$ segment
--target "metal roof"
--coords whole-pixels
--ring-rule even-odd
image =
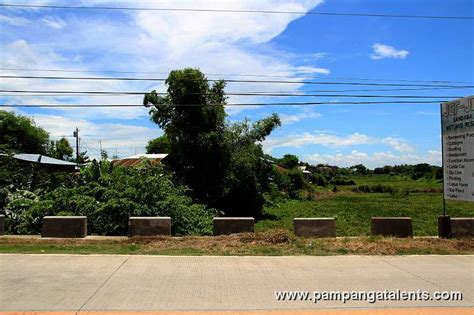
[[[15,159],[29,162],[36,163],[52,165],[77,166],[76,165],[76,163],[57,159],[43,155],[37,154],[14,154],[13,157]],[[41,156],[41,161],[40,159]]]
[[[121,159],[113,160],[112,163],[117,166],[134,166],[142,163],[144,159],[148,159],[151,160],[156,163],[160,163],[164,158],[168,156],[168,154],[138,154],[132,156]]]
[[[123,158],[124,159],[138,159],[142,158],[155,159],[160,159],[160,160],[165,158],[169,154],[137,154],[135,155]]]

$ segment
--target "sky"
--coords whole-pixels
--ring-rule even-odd
[[[164,11],[0,8],[0,65],[2,75],[93,76],[164,78],[170,70],[188,67],[200,68],[211,79],[267,80],[287,80],[296,82],[289,84],[261,83],[227,83],[226,92],[279,92],[312,94],[323,91],[399,89],[408,87],[317,84],[306,84],[300,81],[408,84],[437,84],[417,81],[456,81],[460,85],[473,85],[474,20],[428,19],[309,15],[304,13],[321,12],[462,16],[474,16],[473,0],[430,1],[422,0],[319,0],[137,1],[2,1],[4,4],[71,5],[155,8],[182,8],[293,11],[302,14],[278,14]],[[283,124],[262,143],[265,152],[277,157],[290,153],[311,164],[327,163],[332,165],[349,166],[362,163],[372,168],[385,165],[422,163],[441,164],[439,104],[336,104],[345,101],[368,101],[359,97],[290,97],[230,96],[228,103],[327,102],[323,105],[277,106],[230,106],[226,108],[229,122],[247,119],[254,121],[277,112]],[[73,143],[72,133],[76,126],[80,129],[81,151],[87,151],[89,156],[98,158],[100,145],[111,155],[126,156],[145,152],[146,142],[164,133],[150,120],[146,107],[115,108],[14,108],[7,105],[30,104],[68,105],[73,104],[142,104],[141,95],[87,96],[22,96],[0,93],[0,108],[32,117],[36,125],[46,129],[54,139],[65,136]],[[166,91],[162,81],[115,81],[14,79],[0,78],[1,90],[128,91]],[[474,94],[473,88],[428,90],[339,92],[339,94],[416,95],[431,96],[430,101],[447,100]],[[72,72],[20,70],[11,69],[58,69]],[[386,97],[369,101],[388,101]]]

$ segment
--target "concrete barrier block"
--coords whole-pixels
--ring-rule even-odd
[[[447,238],[451,237],[451,220],[450,216],[449,216],[442,215],[438,216],[438,237],[441,238]]]
[[[294,218],[294,231],[295,235],[299,236],[310,237],[336,237],[336,226],[334,218]]]
[[[5,233],[5,217],[4,215],[0,215],[0,235],[4,235]]]
[[[474,237],[474,220],[473,216],[468,218],[451,218],[451,236],[456,238],[461,237]]]
[[[44,237],[72,238],[83,238],[87,236],[87,216],[45,216],[43,219],[41,236]]]
[[[146,236],[167,235],[171,235],[171,217],[130,217],[128,225],[128,237],[137,236]]]
[[[413,237],[412,219],[409,217],[371,217],[371,229],[372,235],[392,236],[397,237]]]
[[[213,220],[213,235],[226,235],[234,233],[254,232],[254,218],[250,217],[215,217]]]

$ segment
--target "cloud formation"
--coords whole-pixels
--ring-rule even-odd
[[[338,135],[328,132],[320,132],[310,133],[306,132],[301,134],[291,134],[284,136],[271,136],[263,142],[263,146],[266,152],[271,152],[273,149],[282,147],[293,148],[297,148],[309,145],[320,145],[332,148],[337,148],[364,145],[385,145],[390,147],[394,150],[401,153],[411,153],[415,152],[415,148],[407,141],[401,138],[389,137],[382,138],[374,137],[359,133],[355,133],[347,135]]]
[[[379,43],[375,43],[372,47],[373,48],[373,52],[370,56],[371,59],[375,60],[387,58],[401,59],[405,59],[408,55],[410,51],[400,49],[400,50],[397,49],[391,46]]]
[[[429,150],[423,155],[411,153],[407,153],[395,154],[389,151],[383,152],[377,152],[370,154],[356,150],[353,150],[349,153],[345,154],[341,153],[331,154],[315,154],[304,156],[310,163],[336,165],[342,167],[347,167],[358,164],[363,164],[370,168],[381,167],[386,165],[407,164],[428,163],[436,165],[441,165],[441,152],[434,150]]]

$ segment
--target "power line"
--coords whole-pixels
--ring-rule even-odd
[[[252,96],[275,97],[349,97],[372,98],[460,98],[464,96],[430,96],[422,95],[424,96],[416,95],[371,95],[349,94],[314,94],[292,93],[272,93],[236,92],[224,93],[230,96]],[[143,95],[148,92],[139,92],[101,91],[80,91],[76,92],[72,91],[32,91],[32,93],[37,93],[39,94],[19,95],[11,95],[0,94],[0,96],[22,96],[20,97],[29,96],[41,96],[45,97],[50,96],[55,96],[70,97],[71,95],[78,96],[99,96],[122,95]],[[29,93],[29,91],[7,90],[0,90],[0,93],[6,92],[23,93]],[[189,93],[186,95],[211,95],[208,93]],[[158,92],[154,92],[159,95],[166,95],[169,93]]]
[[[71,6],[49,5],[34,5],[12,4],[0,4],[0,6],[5,7],[30,8],[57,9],[71,9],[94,10],[120,10],[143,11],[164,11],[187,12],[199,12],[222,13],[246,13],[269,14],[282,14],[299,15],[322,16],[344,16],[367,17],[396,18],[441,19],[454,20],[470,20],[474,19],[474,16],[447,16],[425,15],[392,14],[360,13],[319,12],[292,11],[274,10],[259,10],[225,9],[207,9],[185,8],[160,8],[126,7],[89,6]]]
[[[437,87],[431,88],[404,88],[382,89],[348,89],[340,90],[342,89],[334,90],[298,90],[294,93],[333,93],[356,92],[382,92],[405,91],[424,91],[443,90],[464,89],[466,88],[450,87]],[[41,90],[0,90],[0,93],[51,93],[48,97],[54,93],[70,93],[71,95],[83,93],[85,91],[65,91]],[[268,94],[279,93],[288,93],[288,89],[287,91],[259,91],[241,92],[244,93],[256,93],[261,94],[264,96]],[[111,94],[114,93],[120,94],[125,93],[135,93],[141,95],[151,92],[134,92],[110,91]],[[164,95],[168,93],[164,93],[156,92],[160,95]],[[238,92],[225,92],[228,93],[240,93]],[[41,96],[32,94],[29,96]],[[8,96],[5,94],[3,94],[3,96]]]
[[[221,79],[226,82],[233,83],[254,83],[277,84],[306,84],[329,85],[344,85],[367,86],[394,86],[403,87],[407,86],[418,87],[445,87],[468,88],[474,88],[474,85],[448,85],[426,84],[406,84],[384,83],[372,83],[350,82],[335,82],[313,81],[299,81],[277,80],[247,80],[225,79]],[[92,80],[115,81],[166,81],[166,78],[151,78],[129,77],[78,77],[56,76],[26,76],[4,75],[0,75],[0,78],[13,79],[34,79],[57,80]],[[215,79],[207,79],[211,82],[222,81]]]
[[[11,71],[22,71],[45,72],[57,72],[80,73],[110,73],[133,74],[151,74],[168,75],[169,72],[138,71],[128,71],[106,70],[88,70],[56,69],[22,68],[4,68],[0,67],[0,70]],[[462,81],[436,80],[420,80],[400,79],[370,78],[348,77],[336,77],[330,76],[330,77],[324,76],[319,79],[332,80],[351,80],[372,81],[405,82],[445,83],[466,83],[470,84],[472,82]],[[250,74],[242,73],[206,73],[206,75],[214,76],[249,77],[260,77],[283,78],[291,78],[295,79],[300,78],[308,78],[312,77],[310,74],[299,76],[262,74],[254,73]]]
[[[173,104],[169,105],[161,104],[156,106],[181,107],[191,107],[214,106],[294,106],[317,105],[327,105],[350,104],[356,105],[373,104],[438,104],[444,102],[444,100],[438,100],[436,101],[386,101],[380,102],[374,101],[352,102],[287,102],[265,103],[240,103],[218,104]],[[99,107],[97,108],[106,107],[145,107],[145,105],[129,104],[68,104],[36,104],[32,105],[28,104],[13,104],[11,105],[3,104],[3,107],[33,107],[56,108],[78,108]],[[156,105],[147,105],[146,107],[154,107]]]

